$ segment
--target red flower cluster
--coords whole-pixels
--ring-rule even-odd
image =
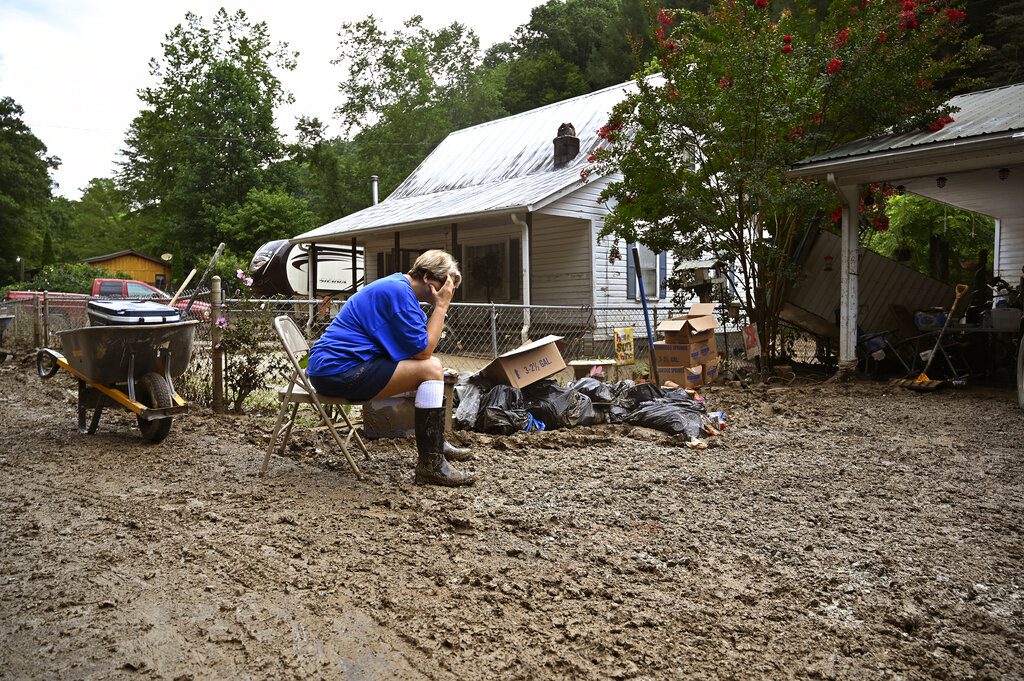
[[[782,38],[783,43],[788,44],[792,43],[793,39],[793,36],[789,34],[784,34]]]
[[[905,30],[912,30],[918,28],[918,20],[915,12],[911,9],[899,13],[899,28]]]
[[[903,0],[902,5],[904,11],[913,11],[918,5],[918,3],[912,0]]]
[[[718,84],[720,89],[728,89],[732,87],[734,83],[733,79],[724,77],[720,79]]]
[[[889,218],[884,214],[880,214],[873,217],[870,222],[876,231],[883,232],[888,230],[890,225],[889,222]]]
[[[768,0],[755,0],[754,4],[756,8],[761,9],[766,9],[769,4]]]
[[[657,17],[657,21],[661,24],[665,26],[669,26],[674,22],[674,18],[671,12],[664,8],[660,8]]]
[[[879,33],[877,37],[877,41],[880,43],[884,43],[887,41],[888,37],[887,33],[883,31]]]
[[[850,28],[845,28],[837,34],[833,44],[833,49],[835,50],[840,48],[846,45],[848,41],[850,34]]]
[[[810,118],[817,125],[821,125],[822,120],[822,116],[819,114],[812,114]]]
[[[838,58],[833,58],[830,62],[827,67],[827,72],[831,75],[836,73],[841,70],[842,66],[842,61]]]
[[[792,140],[803,135],[804,132],[802,127],[796,127],[790,131],[787,135],[787,140]]]
[[[792,52],[793,48],[791,44],[784,44],[781,48],[782,53],[787,54]]]
[[[662,43],[663,47],[670,52],[675,50],[677,46],[676,41],[669,39]]]
[[[946,10],[945,14],[950,24],[960,23],[959,22],[966,18],[967,14],[964,12],[954,8],[951,8]]]
[[[623,124],[621,120],[611,122],[607,125],[601,127],[598,132],[599,138],[609,141],[613,141],[612,135],[623,129]]]
[[[833,212],[831,213],[830,218],[832,222],[839,222],[842,218],[842,206],[835,208]]]
[[[941,117],[935,120],[930,124],[929,128],[932,132],[936,132],[941,130],[948,124],[954,122],[954,118],[950,115],[946,115],[948,116]]]
[[[658,40],[662,40],[665,38],[666,34],[664,27],[659,26],[657,30],[655,35]]]

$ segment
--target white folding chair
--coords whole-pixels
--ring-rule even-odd
[[[370,456],[362,440],[350,421],[346,408],[356,403],[340,398],[321,395],[316,392],[299,363],[301,358],[307,354],[309,348],[306,340],[290,316],[282,315],[274,319],[274,328],[281,341],[293,371],[288,387],[279,391],[281,405],[271,438],[259,473],[260,477],[265,477],[288,407],[292,406],[281,444],[281,452],[287,446],[300,404],[311,404],[318,414],[321,421],[344,454],[357,479],[363,480],[362,473],[350,454],[349,445],[354,439],[368,461]],[[337,422],[329,415],[325,405],[337,406],[336,412],[341,416]]]

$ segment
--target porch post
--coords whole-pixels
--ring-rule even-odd
[[[522,328],[519,332],[520,339],[524,344],[529,338],[529,239],[534,231],[534,214],[527,211],[525,221],[516,213],[511,213],[510,217],[513,224],[518,224],[520,228],[519,247],[522,252]]]
[[[858,309],[859,245],[858,225],[859,221],[859,187],[855,185],[836,186],[842,203],[842,220],[840,270],[841,281],[840,296],[840,346],[839,360],[841,366],[851,367],[855,365],[857,360],[856,350],[857,342]],[[830,183],[835,181],[830,174]]]
[[[531,322],[531,286],[530,273],[531,269],[530,254],[530,239],[532,235],[532,213],[527,212],[525,221],[522,226],[521,247],[521,259],[523,272],[522,277],[522,294],[524,310],[523,325],[521,332],[521,342],[526,343],[528,339]]]

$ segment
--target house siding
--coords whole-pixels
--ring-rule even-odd
[[[604,203],[597,203],[601,192],[615,177],[606,177],[586,184],[543,209],[542,213],[576,217],[590,220],[589,239],[590,243],[589,254],[593,275],[589,304],[599,308],[616,308],[607,310],[599,309],[595,311],[596,330],[594,340],[609,340],[612,336],[612,329],[621,326],[635,325],[636,320],[642,318],[643,301],[627,297],[627,250],[624,240],[611,236],[599,237],[608,211]],[[648,300],[648,306],[656,316],[664,318],[672,307],[672,292],[668,291],[668,297],[657,300]],[[667,271],[671,273],[675,263],[673,254],[669,253],[667,259]],[[613,262],[609,261],[614,246],[618,247],[619,257]]]
[[[104,270],[112,275],[119,273],[125,273],[132,279],[156,285],[156,275],[161,274],[169,281],[170,277],[170,267],[133,254],[129,254],[87,263],[96,268]]]
[[[538,305],[591,305],[593,298],[593,283],[592,258],[589,245],[591,229],[591,221],[564,217],[534,216],[531,250],[531,303]]]
[[[994,271],[996,276],[1004,279],[1011,284],[1017,283],[1022,274],[1022,267],[1024,267],[1024,217],[1002,219],[999,223],[995,248]]]

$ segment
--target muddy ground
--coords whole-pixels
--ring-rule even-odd
[[[477,486],[465,491],[412,486],[413,445],[410,441],[377,441],[360,483],[316,435],[302,435],[287,457],[275,457],[266,480],[255,475],[271,423],[269,417],[215,417],[202,412],[178,419],[164,444],[145,445],[127,414],[106,415],[96,436],[75,432],[73,384],[66,374],[42,384],[26,356],[0,366],[0,676],[7,678],[494,678],[1019,678],[1024,675],[1024,416],[1009,391],[952,391],[918,394],[874,383],[707,389],[709,403],[728,412],[728,433],[707,450],[692,450],[655,431],[613,425],[497,438],[475,437]]]

